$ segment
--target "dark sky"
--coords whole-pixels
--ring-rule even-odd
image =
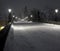
[[[6,12],[7,14],[7,10],[8,8],[12,8],[14,12],[15,11],[17,14],[23,7],[24,9],[25,4],[28,8],[32,9],[33,8],[43,9],[47,7],[52,8],[60,8],[60,0],[0,0],[0,11],[3,12],[4,10],[4,14]]]

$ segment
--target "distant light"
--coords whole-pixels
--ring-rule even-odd
[[[33,15],[30,15],[30,17],[33,17]]]
[[[12,11],[12,9],[8,9],[8,12],[11,13]]]
[[[16,15],[13,15],[13,19],[15,16]]]
[[[5,28],[5,26],[1,26],[0,29],[1,30]]]
[[[18,18],[17,16],[16,19]]]
[[[58,13],[60,11],[57,9],[55,9],[55,13]]]

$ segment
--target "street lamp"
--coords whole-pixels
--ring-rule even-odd
[[[8,12],[11,13],[12,11],[12,9],[8,9]]]
[[[11,15],[12,9],[8,9],[9,14],[8,17],[8,23],[11,22],[12,22],[12,13]]]
[[[58,13],[60,11],[57,9],[55,9],[55,13]]]
[[[57,14],[59,11],[59,9],[55,9],[55,21],[59,20],[58,19],[57,16],[58,18],[58,14]]]
[[[16,19],[18,18],[17,16]]]
[[[13,19],[15,16],[16,15],[13,15]]]
[[[34,15],[30,15],[31,19],[33,16]]]

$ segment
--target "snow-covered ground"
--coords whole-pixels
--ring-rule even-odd
[[[11,25],[10,31],[8,36],[6,42],[5,46],[4,51],[60,51],[60,25],[49,24],[45,23],[40,23],[38,24],[39,23],[34,24],[36,23],[32,24],[34,23],[28,24],[29,23],[23,24],[25,23],[21,24],[15,23]]]

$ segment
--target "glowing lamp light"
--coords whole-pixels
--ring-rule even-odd
[[[11,13],[12,11],[12,9],[8,9],[8,12]]]
[[[33,17],[33,15],[30,15],[30,17]]]
[[[13,19],[15,16],[16,15],[13,15]]]
[[[58,13],[60,11],[57,9],[55,9],[55,13]]]
[[[17,16],[16,19],[18,18]]]

